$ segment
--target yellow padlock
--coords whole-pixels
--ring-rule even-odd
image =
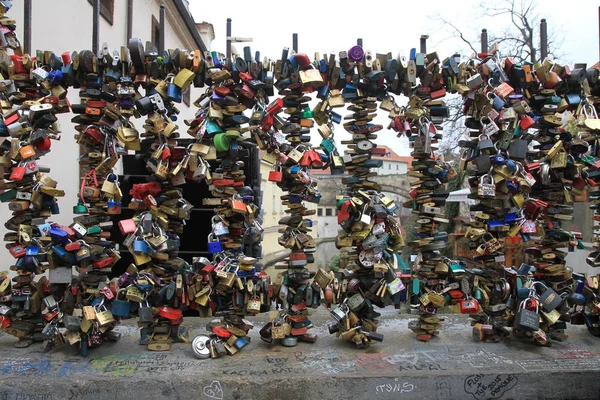
[[[182,90],[188,88],[194,80],[195,76],[194,72],[186,68],[183,69],[178,72],[173,81],[174,84],[182,89]]]

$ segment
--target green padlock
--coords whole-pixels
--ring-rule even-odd
[[[214,144],[215,147],[218,152],[221,152],[228,151],[230,146],[230,141],[229,137],[222,133],[218,133],[220,134],[215,135],[213,140]]]
[[[92,227],[88,228],[87,233],[89,235],[99,234],[101,231],[101,229],[99,225],[94,225],[96,226],[90,226]]]
[[[73,214],[87,214],[88,210],[81,200],[79,200],[77,204],[74,206],[73,207]]]

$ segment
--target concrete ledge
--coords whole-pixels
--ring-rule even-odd
[[[15,339],[4,334],[0,338],[0,400],[103,399],[315,399],[476,399],[600,399],[600,339],[590,335],[584,326],[568,327],[569,340],[561,343],[555,341],[551,347],[540,347],[513,337],[498,345],[472,342],[468,318],[461,316],[447,316],[440,336],[427,343],[418,342],[406,327],[412,316],[398,315],[396,310],[385,310],[379,331],[385,335],[384,342],[376,344],[365,350],[359,350],[327,333],[325,325],[329,318],[327,311],[319,308],[312,317],[319,338],[315,345],[302,343],[292,348],[266,344],[259,339],[258,330],[267,316],[254,317],[257,328],[251,331],[252,343],[238,354],[217,359],[200,360],[195,358],[189,344],[175,344],[170,352],[152,353],[137,344],[138,333],[136,325],[129,321],[118,328],[123,334],[121,341],[90,350],[88,358],[79,357],[68,345],[44,355],[41,344],[35,344],[26,349],[13,348]],[[192,337],[203,332],[207,319],[187,318],[186,323]]]

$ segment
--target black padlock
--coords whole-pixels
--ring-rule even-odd
[[[484,174],[489,172],[492,167],[492,165],[491,160],[489,155],[482,154],[474,159],[477,166],[477,172],[480,174]]]
[[[540,295],[540,301],[542,304],[543,311],[550,312],[560,306],[562,302],[562,297],[552,289],[548,287],[540,282],[535,282],[534,285],[539,289]]]
[[[477,146],[480,152],[487,155],[491,154],[495,154],[497,151],[492,140],[487,136],[481,135]]]
[[[515,139],[510,145],[508,149],[508,153],[510,154],[510,158],[513,159],[522,160],[526,158],[527,151],[528,147],[528,141],[521,139]]]

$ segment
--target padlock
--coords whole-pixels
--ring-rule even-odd
[[[479,304],[477,300],[473,298],[468,298],[464,300],[461,300],[459,304],[460,306],[460,313],[463,314],[475,314],[479,312]]]
[[[126,289],[119,289],[116,296],[112,303],[112,308],[111,308],[113,315],[123,317],[127,317],[129,316],[131,304],[125,297]]]
[[[154,321],[154,317],[152,312],[152,308],[148,302],[147,300],[143,301],[145,302],[139,303],[138,312],[139,322],[142,323],[150,323]]]
[[[220,241],[216,239],[213,233],[212,233],[208,235],[207,251],[211,254],[218,253],[222,251],[222,247]]]
[[[107,310],[105,306],[101,305],[96,310],[96,320],[97,320],[100,327],[105,327],[116,322],[116,321],[111,311]]]
[[[496,189],[493,176],[485,174],[480,177],[479,176],[478,193],[478,197],[495,197],[496,193]]]
[[[36,154],[34,148],[33,150],[33,146],[30,145],[25,142],[21,142],[20,144],[19,153],[21,157],[22,160],[26,160],[30,158],[35,157]]]
[[[172,101],[176,103],[181,103],[182,99],[182,88],[178,86],[174,83],[172,81],[168,83],[167,90],[167,98]]]
[[[255,296],[253,296],[248,302],[246,309],[247,312],[257,314],[260,312],[261,304],[259,297]]]
[[[524,330],[535,331],[539,329],[539,323],[540,325],[538,310],[538,306],[536,305],[535,311],[528,310],[525,308],[526,304],[526,300],[523,300],[520,306],[517,310],[515,317],[514,324],[515,328]]]
[[[279,165],[274,165],[274,170],[270,171],[269,174],[268,180],[272,182],[282,182],[283,176],[283,174]]]
[[[497,252],[498,250],[502,248],[502,245],[498,239],[494,237],[491,233],[488,232],[484,234],[482,238],[484,242],[485,246],[486,249],[491,253]]]
[[[542,305],[543,310],[547,312],[551,312],[561,305],[563,300],[561,296],[552,289],[540,282],[534,282],[533,287],[541,287],[540,292],[540,301]]]

